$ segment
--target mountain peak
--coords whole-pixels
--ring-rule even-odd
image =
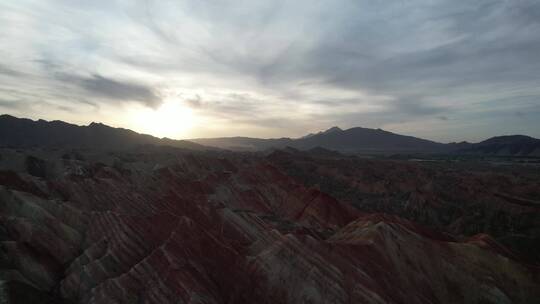
[[[102,123],[98,122],[92,122],[87,126],[92,127],[108,127],[108,126]]]
[[[340,128],[336,126],[334,126],[322,132],[322,134],[326,134],[338,132],[342,132],[343,130]]]

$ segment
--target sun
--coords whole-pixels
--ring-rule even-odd
[[[174,139],[184,138],[188,136],[195,123],[195,116],[192,109],[184,105],[181,101],[175,100],[166,100],[158,109],[152,109],[145,107],[141,107],[132,111],[132,122],[135,128],[145,133],[159,137],[166,137]]]

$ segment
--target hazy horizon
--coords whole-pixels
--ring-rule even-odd
[[[60,120],[85,126],[93,121],[157,136],[179,139],[242,136],[265,138],[299,137],[337,126],[343,129],[354,127],[377,128],[441,142],[466,141],[475,142],[499,135],[521,134],[540,138],[540,5],[538,1],[477,1],[473,3],[436,0],[398,2],[368,1],[299,1],[291,2],[183,1],[23,1],[0,2],[0,113],[35,119]]]

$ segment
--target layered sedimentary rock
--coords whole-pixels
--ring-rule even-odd
[[[513,165],[491,165],[486,162],[471,161],[455,162],[451,161],[423,162],[367,159],[339,156],[321,156],[292,150],[275,152],[267,157],[270,162],[307,187],[314,187],[336,198],[341,202],[355,207],[361,211],[394,214],[439,230],[443,230],[457,236],[471,237],[477,234],[486,233],[503,243],[530,263],[540,264],[540,172],[537,166]]]
[[[486,234],[469,237],[457,237],[422,226],[397,216],[364,212],[317,189],[307,187],[263,157],[240,154],[198,153],[194,154],[163,149],[150,149],[129,153],[94,153],[89,151],[0,150],[1,298],[16,303],[34,302],[99,303],[462,303],[532,303],[540,298],[538,268],[527,263]]]

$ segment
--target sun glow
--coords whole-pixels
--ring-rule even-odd
[[[140,108],[133,110],[130,116],[135,129],[140,130],[140,132],[150,134],[159,137],[167,137],[175,139],[179,139],[188,137],[191,129],[193,128],[196,120],[192,109],[184,105],[181,101],[171,100],[167,100],[158,109]]]

